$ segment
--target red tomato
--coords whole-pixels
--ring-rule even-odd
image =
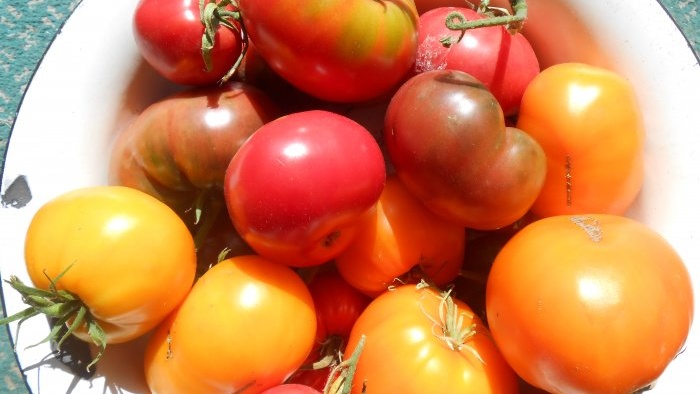
[[[287,267],[254,255],[247,255],[225,260],[208,270],[196,283],[177,311],[157,329],[147,345],[144,365],[147,383],[153,393],[177,394],[250,392],[256,394],[281,383],[303,363],[314,343],[316,323],[313,301],[306,285],[294,271]]]
[[[200,18],[200,2],[196,0],[141,0],[136,7],[133,20],[133,31],[137,46],[145,60],[164,77],[175,83],[189,85],[210,85],[220,80],[232,67],[242,52],[242,40],[239,32],[223,27],[217,28],[211,53],[211,68],[208,72],[202,53],[202,38],[205,28]],[[233,10],[233,6],[227,6],[227,10]],[[234,25],[238,26],[238,21],[231,21]]]
[[[354,236],[359,219],[368,212],[378,199],[384,186],[386,174],[382,153],[376,141],[366,129],[348,118],[327,111],[307,111],[284,116],[264,125],[243,144],[231,161],[226,173],[224,189],[230,216],[238,232],[255,251],[272,260],[292,266],[308,266],[321,264],[334,258],[345,249]]]
[[[495,96],[502,108],[505,115],[509,116],[517,113],[523,93],[530,82],[540,71],[538,60],[528,40],[520,33],[510,34],[504,26],[495,26],[472,29],[462,31],[449,29],[446,25],[447,16],[455,12],[459,13],[467,20],[484,19],[486,16],[468,8],[442,7],[426,12],[420,16],[418,47],[415,71],[420,72],[439,69],[450,69],[464,71],[481,81]],[[449,39],[449,44],[444,43],[444,39]]]
[[[253,44],[274,70],[300,89],[314,96],[331,101],[354,102],[367,100],[386,93],[397,85],[409,71],[415,59],[418,17],[412,0],[401,0],[386,2],[367,0],[238,0],[243,20]]]
[[[652,383],[682,350],[693,319],[693,289],[687,269],[678,255],[667,241],[643,224],[621,216],[607,215],[591,215],[579,216],[562,215],[542,219],[527,226],[506,243],[495,259],[488,278],[486,294],[486,308],[490,330],[505,358],[518,374],[529,383],[553,393],[610,393],[629,394]]]
[[[334,260],[343,278],[354,287],[375,298],[389,287],[398,284],[397,279],[408,282],[423,279],[442,285],[449,283],[457,276],[463,261],[466,241],[464,228],[438,216],[424,206],[403,184],[396,176],[390,176],[383,191],[375,210],[363,220],[356,237],[342,254]],[[419,270],[415,279],[412,274],[413,269]]]
[[[401,181],[435,213],[465,227],[484,230],[497,229],[514,223],[525,214],[538,196],[545,178],[546,162],[544,152],[535,140],[518,129],[506,127],[503,113],[497,101],[484,85],[467,73],[454,70],[435,70],[418,74],[406,82],[392,98],[387,111],[384,132],[384,140],[391,160]]]
[[[431,288],[420,288],[413,285],[403,285],[376,298],[365,310],[353,328],[345,355],[347,359],[364,334],[366,341],[360,355],[352,385],[352,393],[360,394],[365,383],[368,393],[436,394],[455,393],[472,394],[507,394],[519,392],[516,375],[503,358],[483,323],[465,304]]]

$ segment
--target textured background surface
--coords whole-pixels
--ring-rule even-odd
[[[24,93],[38,63],[54,37],[80,0],[0,0],[0,174],[11,128]],[[659,0],[666,8],[685,35],[696,53],[700,53],[700,0]],[[0,393],[28,393],[17,367],[6,327],[0,329]],[[632,7],[634,0],[627,0]]]

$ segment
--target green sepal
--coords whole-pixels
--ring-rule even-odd
[[[24,303],[29,307],[10,316],[0,319],[0,325],[5,325],[18,320],[17,337],[22,323],[30,318],[41,314],[50,318],[50,333],[40,341],[29,346],[30,348],[49,341],[54,341],[58,349],[75,332],[85,324],[87,328],[88,335],[99,350],[98,353],[87,367],[87,371],[98,362],[104,353],[107,343],[106,334],[98,322],[91,314],[87,306],[82,302],[78,296],[66,290],[58,289],[55,283],[72,267],[70,266],[55,278],[49,278],[49,289],[41,289],[25,285],[19,278],[13,275],[6,282],[21,295]]]

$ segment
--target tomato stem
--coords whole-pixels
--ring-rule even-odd
[[[25,285],[18,277],[13,275],[6,282],[14,289],[21,294],[24,302],[29,307],[17,313],[0,320],[0,325],[5,325],[18,320],[17,335],[18,335],[21,324],[29,318],[42,314],[50,318],[51,329],[46,338],[30,346],[31,347],[53,340],[59,350],[66,339],[80,328],[85,327],[92,341],[99,349],[98,353],[86,367],[88,372],[101,358],[106,348],[106,335],[104,331],[85,305],[78,296],[66,290],[59,290],[55,284],[70,268],[70,266],[55,278],[48,278],[50,283],[48,289],[40,289]]]
[[[478,12],[487,16],[486,18],[472,20],[468,20],[461,12],[457,11],[450,12],[447,16],[445,24],[448,29],[461,31],[460,35],[454,43],[452,38],[444,38],[442,41],[443,45],[449,46],[456,42],[459,42],[467,30],[484,27],[495,26],[505,26],[506,30],[511,34],[515,34],[521,31],[527,17],[527,5],[526,0],[510,0],[510,4],[513,12],[512,14],[506,9],[489,6],[489,0],[483,0],[477,9]]]
[[[366,336],[362,334],[351,355],[348,359],[342,361],[332,369],[325,387],[324,386],[323,394],[349,394],[352,388],[352,383],[360,355],[365,345],[366,340]]]
[[[210,71],[213,67],[211,53],[215,45],[215,41],[216,33],[219,27],[223,26],[239,34],[242,46],[240,54],[234,64],[221,79],[220,83],[225,83],[233,76],[240,65],[248,49],[248,37],[240,13],[237,9],[237,5],[235,1],[231,0],[199,0],[200,15],[200,19],[205,28],[202,37],[201,51],[205,66],[206,71]],[[237,10],[233,11],[225,8],[231,5]]]

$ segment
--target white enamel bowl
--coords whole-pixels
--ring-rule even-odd
[[[23,208],[0,207],[0,271],[5,279],[13,274],[28,282],[22,251],[25,230],[34,212],[51,197],[78,187],[106,183],[106,166],[111,142],[122,127],[149,103],[169,93],[171,88],[142,62],[132,39],[130,18],[137,0],[86,0],[80,4],[53,43],[31,82],[12,132],[2,182],[2,191],[19,175],[25,175],[33,197]],[[538,52],[543,65],[572,60],[587,62],[612,68],[627,77],[636,87],[643,111],[648,137],[646,148],[646,177],[642,192],[629,215],[646,223],[663,235],[678,251],[688,266],[696,286],[700,286],[700,247],[696,244],[700,235],[700,170],[700,133],[696,132],[700,124],[700,66],[684,38],[662,7],[654,0],[619,1],[597,0],[531,0],[526,32]],[[146,391],[141,372],[141,365],[131,362],[133,352],[140,352],[142,342],[110,347],[92,380],[78,379],[62,364],[53,358],[48,344],[26,349],[49,332],[46,319],[35,318],[25,323],[16,341],[18,360],[32,392],[112,393],[141,393]],[[700,324],[692,328],[685,351],[675,359],[651,392],[672,394],[697,393],[700,386]],[[23,309],[23,304],[16,292],[3,283],[5,306],[9,315]],[[109,24],[101,16],[109,9]]]

